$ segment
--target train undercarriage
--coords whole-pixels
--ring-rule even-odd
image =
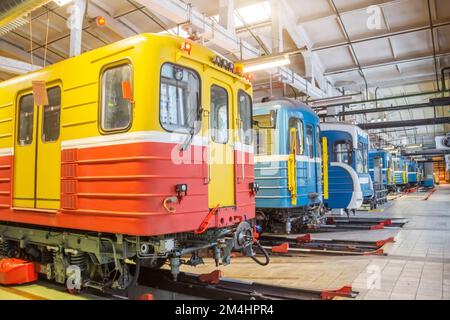
[[[265,264],[256,258],[253,249],[254,240],[253,233],[254,227],[249,223],[245,221],[236,226],[218,229],[209,229],[202,234],[188,233],[151,237],[131,236],[120,234],[105,234],[94,232],[55,229],[26,225],[7,223],[0,223],[0,258],[15,258],[33,262],[36,271],[48,279],[61,284],[66,284],[69,290],[77,292],[83,288],[94,288],[106,292],[128,292],[137,282],[141,268],[158,269],[168,262],[172,276],[176,280],[182,264],[194,266],[204,263],[201,254],[210,252],[217,265],[226,265],[230,263],[231,253],[238,251],[252,258],[260,264]]]
[[[299,233],[311,228],[316,228],[325,222],[325,209],[321,203],[305,207],[290,208],[258,209],[256,213],[257,224],[264,232],[273,233],[282,233],[284,234]]]

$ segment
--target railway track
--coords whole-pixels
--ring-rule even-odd
[[[408,221],[405,219],[393,219],[371,218],[361,218],[353,217],[355,218],[337,217],[329,217],[326,224],[320,225],[319,229],[312,230],[308,230],[308,232],[313,233],[346,231],[367,230],[372,230],[389,229],[400,228],[404,226]]]
[[[147,287],[151,290],[152,288],[200,298],[216,300],[330,300],[336,297],[356,298],[358,292],[353,291],[350,286],[345,286],[337,290],[328,290],[320,291],[292,288],[238,280],[237,279],[221,278],[218,270],[206,275],[199,275],[188,273],[179,273],[177,281],[173,281],[173,277],[169,270],[154,270],[144,269],[142,270],[138,281],[140,285]]]
[[[308,233],[307,235],[296,236],[276,235],[262,235],[259,240],[264,249],[273,254],[283,255],[316,254],[345,255],[383,255],[385,254],[382,247],[386,244],[394,241],[393,237],[377,241],[360,241],[348,240],[326,239],[312,239]]]

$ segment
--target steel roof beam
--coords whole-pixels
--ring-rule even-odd
[[[420,119],[401,121],[395,121],[375,123],[370,123],[358,124],[359,127],[364,130],[377,129],[392,128],[411,127],[431,125],[436,125],[450,123],[450,117],[442,117],[440,118],[434,118]]]
[[[40,66],[34,65],[28,63],[13,59],[5,57],[0,56],[0,71],[1,71],[12,74],[24,74],[41,68]]]
[[[191,5],[185,3],[179,0],[137,0],[135,1],[145,6],[151,11],[156,13],[166,18],[179,25],[186,25],[201,34],[204,39],[223,49],[236,55],[238,60],[246,60],[261,56],[260,50],[254,47],[249,43],[240,39],[235,32],[231,32],[204,15],[193,9]],[[324,92],[298,74],[287,68],[279,68],[280,77],[282,82],[287,82],[298,90],[302,91],[315,98],[320,98],[326,96]]]
[[[407,63],[420,61],[425,60],[434,59],[434,54],[423,56],[423,55],[411,57],[407,57],[399,59],[395,59],[386,61],[380,61],[368,64],[362,65],[361,66],[362,69],[370,69],[394,65]],[[355,72],[359,70],[359,67],[350,67],[348,68],[337,69],[331,70],[326,70],[324,73],[325,76],[335,75],[344,73]],[[443,52],[441,53],[437,53],[436,56],[438,58],[450,56],[450,52]]]

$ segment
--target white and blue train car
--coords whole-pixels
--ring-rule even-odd
[[[258,224],[267,232],[280,232],[284,233],[299,232],[305,227],[322,223],[321,218],[323,214],[322,205],[322,190],[321,151],[319,137],[319,119],[310,107],[298,101],[285,98],[266,98],[263,103],[254,105],[253,115],[255,135],[255,180],[259,188],[256,198],[256,203]]]
[[[374,197],[374,192],[373,185],[368,166],[369,151],[369,139],[367,133],[355,125],[343,123],[320,123],[320,134],[321,138],[326,138],[326,145],[328,153],[327,196],[324,200],[324,203],[328,209],[343,209],[347,212],[354,211],[362,206],[363,203],[370,203]]]

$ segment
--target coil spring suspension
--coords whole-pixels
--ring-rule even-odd
[[[0,257],[8,257],[13,253],[14,249],[14,244],[12,241],[6,240],[1,240],[0,243]]]
[[[86,253],[82,252],[79,252],[81,253],[70,255],[69,257],[70,265],[75,265],[79,267],[81,271],[82,272],[86,270],[87,268],[87,259]]]

